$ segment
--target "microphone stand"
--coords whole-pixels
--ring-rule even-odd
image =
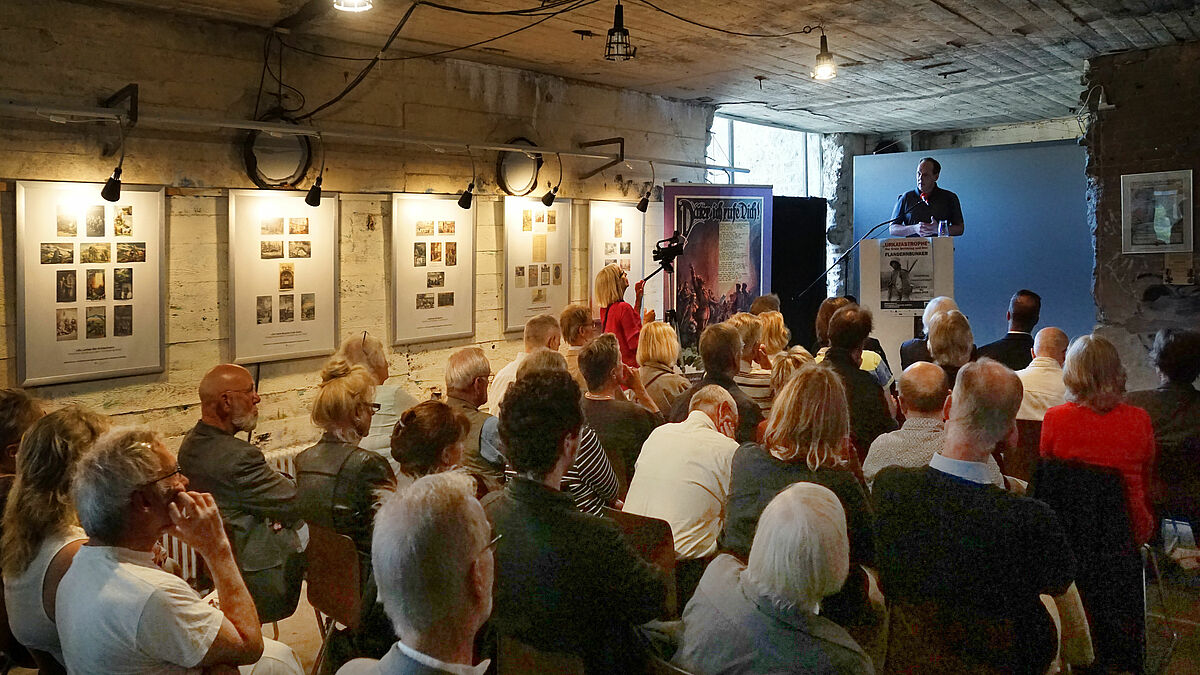
[[[793,299],[797,301],[810,291],[820,280],[826,278],[829,272],[840,264],[853,252],[858,248],[862,241],[868,238],[882,227],[886,225],[890,225],[896,222],[900,218],[891,218],[878,224],[857,240],[820,275],[813,280],[804,290],[795,295]]]

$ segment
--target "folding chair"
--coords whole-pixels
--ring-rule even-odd
[[[677,596],[675,584],[675,554],[673,536],[669,523],[664,520],[625,512],[605,507],[602,514],[613,521],[621,528],[628,543],[640,557],[666,572],[667,584],[666,619],[678,618]]]
[[[322,643],[313,666],[313,675],[319,673],[327,648],[329,639],[336,625],[341,624],[352,630],[358,628],[362,606],[362,584],[359,554],[352,539],[331,530],[309,523],[309,544],[305,552],[307,563],[308,598],[315,611],[319,627],[322,632]]]

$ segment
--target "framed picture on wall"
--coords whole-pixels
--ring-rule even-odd
[[[1160,253],[1189,252],[1193,251],[1192,170],[1173,171],[1122,175],[1121,180],[1122,210],[1122,253]]]
[[[521,331],[529,318],[546,313],[557,315],[568,303],[570,295],[570,252],[572,205],[569,199],[557,199],[551,207],[545,207],[539,199],[507,196],[504,203],[505,253],[505,294],[504,323],[506,332]]]
[[[589,295],[595,309],[595,275],[610,262],[616,262],[626,272],[630,282],[626,300],[632,304],[634,299],[632,287],[643,275],[645,214],[639,212],[633,203],[602,201],[590,201],[589,206],[589,277],[588,281]]]
[[[474,332],[475,304],[475,209],[460,209],[456,197],[440,197],[418,194],[394,194],[392,202],[392,256],[391,267],[392,343],[403,344],[473,336]]]
[[[331,354],[337,347],[338,196],[325,192],[319,207],[309,207],[304,200],[305,193],[262,190],[231,190],[229,198],[229,247],[230,293],[232,300],[234,362],[240,364],[266,362]]]
[[[123,186],[118,203],[108,203],[100,197],[101,184],[21,181],[16,186],[17,250],[18,383],[24,387],[163,372],[165,360],[165,204],[163,188]]]

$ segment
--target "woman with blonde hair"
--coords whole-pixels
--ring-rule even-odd
[[[818,310],[815,322],[816,344],[817,350],[814,355],[814,360],[817,364],[822,362],[830,346],[829,333],[829,328],[832,317],[840,309],[847,306],[858,304],[846,297],[832,297],[823,301]],[[893,373],[881,353],[866,347],[879,344],[872,338],[868,338],[862,351],[860,369],[869,372],[874,376],[881,387],[887,388],[893,379]]]
[[[778,359],[786,355],[791,351],[801,350],[811,358],[811,354],[803,347],[798,345],[789,350],[788,345],[791,338],[791,333],[785,323],[783,315],[780,311],[766,311],[758,315],[762,325],[761,342],[773,367]]]
[[[365,330],[347,335],[332,358],[343,360],[350,364],[363,366],[371,375],[376,385],[374,399],[379,405],[372,418],[369,433],[359,441],[358,447],[385,455],[388,451],[391,431],[401,412],[417,404],[418,400],[397,384],[386,383],[390,376],[388,360],[383,342]]]
[[[639,374],[647,392],[661,410],[670,411],[676,396],[691,387],[690,381],[678,371],[676,364],[680,351],[680,343],[674,328],[667,323],[655,321],[645,325],[642,329],[637,351],[637,361],[640,367]]]
[[[1148,499],[1152,467],[1156,456],[1155,436],[1150,416],[1145,410],[1123,402],[1126,374],[1114,345],[1103,337],[1092,334],[1076,338],[1068,349],[1063,369],[1063,377],[1067,392],[1067,403],[1048,409],[1042,424],[1040,452],[1043,457],[1082,462],[1119,470],[1123,478],[1127,507],[1136,543],[1140,545],[1148,542],[1155,530],[1155,520]]]
[[[20,444],[16,460],[16,477],[5,509],[3,537],[0,547],[3,568],[5,601],[13,634],[21,644],[34,651],[35,658],[44,663],[46,653],[63,664],[63,656],[55,622],[55,599],[59,583],[87,536],[82,530],[70,491],[71,476],[81,456],[109,426],[108,418],[76,406],[70,406],[41,417],[26,432]]]
[[[946,374],[948,385],[953,389],[959,369],[971,360],[973,348],[973,336],[968,319],[959,310],[951,310],[935,315],[930,321],[927,345],[934,363],[940,366]]]
[[[643,320],[642,313],[642,304],[644,289],[644,280],[634,284],[635,302],[632,307],[622,299],[629,286],[627,274],[614,262],[602,268],[595,277],[595,289],[596,299],[601,309],[601,332],[617,335],[623,363],[632,368],[638,368],[636,357]],[[654,320],[653,312],[648,312],[644,320],[648,323]]]

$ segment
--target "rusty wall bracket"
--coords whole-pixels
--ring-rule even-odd
[[[138,104],[139,96],[139,85],[131,82],[107,98],[100,101],[101,106],[105,108],[115,108],[122,103],[127,103],[126,109],[118,113],[124,115],[124,120],[117,118],[117,122],[122,128],[122,140],[125,132],[135,127],[138,121],[139,108]],[[103,156],[108,157],[116,154],[121,149],[120,145],[113,145],[106,143],[103,148]]]
[[[580,174],[580,179],[585,180],[607,169],[617,165],[625,161],[625,140],[622,136],[598,140],[582,142],[577,145],[581,148],[588,148],[607,145],[619,145],[618,157],[593,170]]]

